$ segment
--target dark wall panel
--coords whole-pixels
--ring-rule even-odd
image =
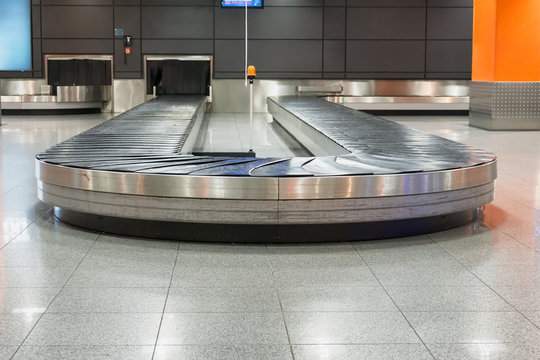
[[[427,73],[426,76],[427,79],[469,79],[471,78],[471,74],[472,73],[469,72],[465,73]]]
[[[213,7],[173,7],[163,6],[161,7],[142,7],[142,24],[143,38],[158,38],[197,39],[213,39]]]
[[[113,41],[108,39],[42,39],[43,54],[113,54]]]
[[[39,39],[33,39],[33,70],[36,71],[42,71],[42,57],[41,44],[41,40]]]
[[[345,40],[324,40],[324,61],[323,72],[345,72]]]
[[[295,77],[298,72],[322,72],[322,41],[318,40],[252,40],[249,47],[248,62],[256,65],[258,71],[265,72],[291,72],[290,77]]]
[[[112,7],[108,6],[47,6],[42,8],[42,34],[43,38],[58,38],[71,39],[75,38],[86,39],[111,38],[113,33],[113,14]]]
[[[346,5],[346,0],[324,0],[324,6],[340,6],[345,7]]]
[[[130,6],[117,6],[114,10],[114,27],[123,29],[125,35],[130,35],[136,38],[140,38],[141,34],[140,29],[141,25],[140,16],[140,7]]]
[[[424,7],[426,4],[426,0],[347,0],[347,5],[350,7],[384,7],[388,6],[397,7]]]
[[[33,38],[40,38],[41,36],[41,10],[40,6],[32,6],[32,34]]]
[[[119,71],[128,72],[141,72],[141,41],[138,39],[133,40],[132,53],[129,55],[124,55],[123,39],[115,39],[114,64],[114,68],[115,72]]]
[[[323,0],[265,0],[265,7],[280,6],[322,6],[323,4]]]
[[[416,79],[423,78],[424,74],[423,72],[413,73],[415,72],[398,73],[386,72],[382,73],[372,72],[349,72],[345,74],[347,79]]]
[[[347,45],[346,72],[424,72],[424,53],[425,42],[409,40],[407,41],[378,41],[348,40]]]
[[[472,41],[462,40],[464,41],[427,41],[427,61],[426,68],[427,72],[461,72],[465,73],[471,71],[472,63]]]
[[[121,6],[130,5],[139,6],[141,2],[140,0],[114,0],[114,4],[117,6]]]
[[[200,55],[213,54],[213,40],[183,40],[181,39],[177,40],[173,39],[169,40],[147,39],[143,39],[142,44],[142,48],[143,54],[173,54]]]
[[[348,39],[423,39],[425,36],[425,8],[353,8],[348,10],[347,15],[347,35]]]
[[[41,1],[42,5],[98,5],[109,6],[113,5],[113,0],[43,0]]]
[[[265,9],[249,9],[249,62],[254,64],[262,78],[403,78],[441,78],[445,73],[448,78],[469,78],[471,69],[472,10],[473,0],[265,0]],[[218,0],[32,0],[33,58],[33,77],[41,75],[43,54],[115,54],[115,75],[120,78],[142,77],[142,57],[146,54],[171,55],[213,55],[215,75],[220,78],[242,78],[244,63],[244,9],[222,9]],[[134,36],[132,52],[124,65],[122,37],[114,37],[113,28],[122,28],[125,34]]]
[[[427,39],[472,39],[473,21],[473,8],[428,8]]]
[[[428,0],[428,6],[431,7],[473,7],[473,4],[474,0]]]
[[[322,27],[323,9],[320,7],[309,8],[311,7],[271,7],[258,11],[254,11],[248,15],[248,37],[254,39],[322,39]]]
[[[141,4],[144,6],[158,6],[162,5],[171,6],[214,6],[214,0],[141,0]]]
[[[242,72],[244,68],[244,56],[245,46],[243,40],[216,40],[215,45],[215,72]]]
[[[324,8],[324,39],[345,39],[346,9],[343,7],[334,7],[332,8]]]
[[[215,35],[216,39],[243,39],[245,35],[245,31],[244,27],[245,21],[244,16],[244,12],[227,9],[223,9],[219,7],[215,7]]]

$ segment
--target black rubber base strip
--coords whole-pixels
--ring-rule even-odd
[[[272,225],[212,224],[171,222],[110,217],[67,210],[55,207],[55,217],[67,223],[100,232],[131,236],[160,239],[206,242],[229,243],[292,243],[333,242],[392,238],[417,235],[445,230],[469,223],[477,217],[477,208],[446,215],[412,219],[375,222],[331,224],[289,225]]]

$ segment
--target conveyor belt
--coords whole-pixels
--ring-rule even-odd
[[[181,150],[205,98],[201,96],[188,97],[166,96],[157,98],[126,113],[57,145],[37,155],[37,159],[53,164],[98,170],[170,174],[258,176],[291,176],[352,175],[387,174],[421,172],[463,168],[487,163],[496,159],[493,154],[410,128],[384,119],[336,105],[315,97],[283,97],[268,100],[275,106],[280,106],[344,149],[348,154],[336,156],[324,156],[295,159],[281,158],[259,159],[180,155]]]
[[[190,144],[205,108],[205,96],[166,96],[155,99],[61,143],[37,155],[36,173],[40,199],[55,206],[57,216],[66,221],[100,230],[138,235],[199,240],[214,240],[216,233],[231,233],[223,240],[238,241],[303,241],[296,236],[309,234],[313,241],[345,240],[402,235],[432,231],[470,221],[475,215],[476,208],[491,201],[496,170],[496,155],[313,97],[281,97],[268,99],[269,110],[275,119],[312,151],[316,156],[297,158],[259,158],[196,156],[189,153]],[[137,219],[139,226],[134,226],[130,219]],[[321,231],[320,226],[327,226],[328,231]]]

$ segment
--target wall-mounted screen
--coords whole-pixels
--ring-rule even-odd
[[[31,7],[30,0],[0,0],[0,71],[15,71],[32,70],[31,31]]]
[[[229,7],[233,8],[238,7],[245,7],[247,2],[247,6],[251,8],[263,8],[264,4],[264,0],[222,0],[221,5],[225,8],[229,8]]]

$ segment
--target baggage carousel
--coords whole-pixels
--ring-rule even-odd
[[[272,117],[314,155],[309,157],[271,158],[216,156],[195,156],[192,152],[206,107],[206,96],[160,96],[117,117],[52,147],[36,156],[36,171],[39,199],[55,207],[55,215],[62,221],[99,231],[146,237],[200,241],[241,242],[287,242],[342,241],[404,236],[437,231],[465,224],[476,217],[478,208],[492,201],[496,174],[496,155],[314,97],[289,96],[266,99]]]

